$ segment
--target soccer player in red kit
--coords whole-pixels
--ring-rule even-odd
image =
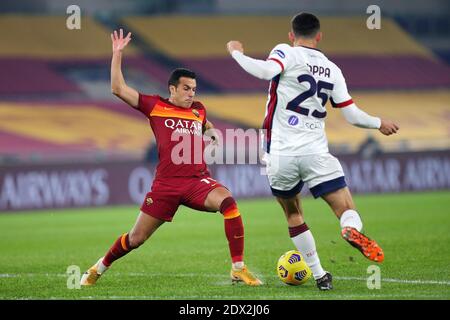
[[[262,285],[261,281],[250,272],[243,261],[244,241],[244,230],[238,207],[230,192],[218,182],[211,178],[203,158],[204,143],[203,132],[213,126],[207,121],[205,107],[199,102],[194,100],[196,89],[195,73],[186,69],[175,69],[169,79],[170,98],[166,99],[156,95],[143,95],[126,85],[121,70],[122,51],[131,39],[131,32],[124,38],[122,29],[111,34],[113,53],[111,65],[111,83],[112,93],[134,108],[142,112],[148,119],[157,141],[159,161],[151,190],[144,199],[137,221],[131,231],[120,236],[106,253],[88,270],[82,276],[81,285],[93,285],[112,263],[143,244],[164,222],[170,222],[181,204],[197,210],[213,212],[220,211],[224,217],[225,233],[228,240],[232,263],[230,276],[233,282],[241,281],[248,285],[255,286]],[[179,141],[173,137],[190,140],[187,148],[177,152]],[[183,159],[180,164],[179,157]]]

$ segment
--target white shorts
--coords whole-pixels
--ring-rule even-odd
[[[316,198],[328,193],[338,190],[346,186],[343,169],[338,159],[333,156],[329,153],[325,153],[301,156],[284,156],[269,154],[265,153],[263,160],[266,164],[266,170],[273,195],[278,197],[289,198],[294,196],[301,191],[302,187],[306,183],[312,194]]]

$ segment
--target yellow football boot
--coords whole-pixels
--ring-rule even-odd
[[[102,273],[98,273],[98,264],[103,261],[103,257],[102,257],[91,267],[84,273],[81,279],[80,284],[83,286],[90,286],[95,284],[100,277]]]
[[[261,280],[260,280],[250,272],[246,266],[245,266],[241,269],[232,269],[230,273],[231,279],[233,284],[237,283],[238,282],[243,282],[247,285],[252,286],[259,286],[263,284]]]

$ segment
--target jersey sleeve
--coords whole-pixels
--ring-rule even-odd
[[[267,60],[271,60],[276,62],[281,66],[282,70],[281,72],[285,71],[288,68],[293,64],[294,57],[293,56],[292,51],[290,46],[286,44],[279,44],[273,48],[267,59]]]
[[[139,97],[138,108],[141,112],[149,118],[150,118],[150,114],[157,102],[159,101],[160,97],[157,95],[146,95],[139,93]]]
[[[334,108],[342,108],[350,105],[354,103],[353,102],[352,98],[348,92],[346,82],[341,70],[338,68],[336,68],[337,72],[337,75],[332,92],[331,93],[331,100],[330,98],[331,103]]]

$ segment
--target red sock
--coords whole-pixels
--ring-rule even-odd
[[[134,248],[130,248],[128,232],[119,237],[114,243],[105,256],[103,260],[103,264],[107,267],[108,267],[116,260],[122,257],[132,250]]]
[[[223,214],[224,218],[225,233],[228,240],[230,252],[232,258],[232,262],[238,262],[243,261],[244,241],[244,229],[241,217],[239,212],[235,200],[231,197],[227,197],[222,203],[220,207],[220,212]]]

